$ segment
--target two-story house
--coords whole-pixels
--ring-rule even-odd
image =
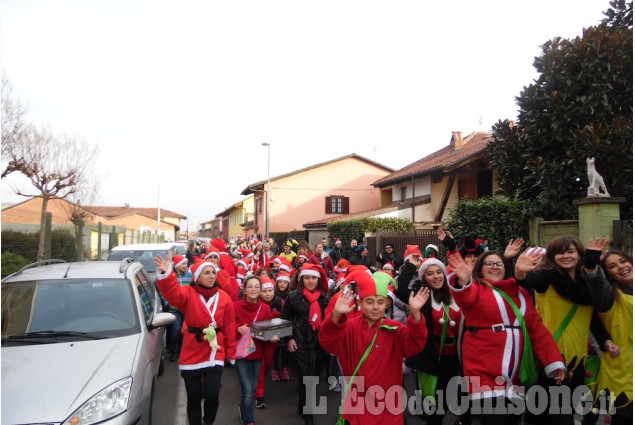
[[[250,184],[243,190],[242,195],[253,195],[253,222],[248,233],[262,237],[268,233],[302,231],[304,223],[313,219],[345,215],[375,208],[379,203],[380,190],[372,186],[373,182],[383,178],[395,170],[356,154],[352,154],[308,167],[286,174]]]
[[[485,196],[492,196],[496,189],[496,180],[487,158],[486,145],[494,140],[490,132],[475,132],[463,138],[460,132],[453,132],[449,145],[374,182],[373,186],[381,191],[380,208],[397,207],[392,216],[408,219],[416,223],[418,228],[432,228],[449,219],[449,212],[462,198],[475,199]]]

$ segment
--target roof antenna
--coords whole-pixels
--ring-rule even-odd
[[[64,279],[68,277],[68,273],[72,264],[73,263],[69,263],[69,265],[66,271],[64,276],[63,277]]]

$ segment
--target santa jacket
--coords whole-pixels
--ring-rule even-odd
[[[342,416],[353,424],[403,424],[403,415],[402,392],[393,390],[403,388],[403,373],[402,366],[403,358],[413,356],[424,348],[427,337],[427,330],[424,316],[418,324],[410,315],[406,326],[395,320],[383,319],[374,344],[368,356],[360,368],[353,382],[361,386],[347,394]],[[380,325],[378,320],[370,329],[364,317],[350,319],[343,315],[338,324],[334,323],[331,315],[327,315],[322,323],[319,334],[319,342],[325,350],[338,357],[344,376],[348,377],[352,375]],[[378,398],[370,403],[365,402],[365,394],[373,386],[380,386],[384,391],[374,392]],[[378,412],[372,412],[373,406],[381,406],[383,402],[385,407]],[[394,400],[397,392],[400,399]],[[372,399],[371,392],[366,397]],[[384,393],[389,395],[384,398]]]
[[[258,299],[256,303],[249,303],[244,297],[239,301],[234,302],[236,329],[236,338],[237,340],[243,336],[238,331],[238,327],[239,327],[245,324],[250,327],[253,322],[272,319],[272,315],[270,307],[259,299]],[[253,338],[256,350],[245,358],[248,360],[258,360],[263,358],[264,350],[267,343],[257,338]]]
[[[183,328],[205,328],[212,325],[216,328],[217,342],[220,348],[212,350],[207,339],[197,340],[196,334],[188,331],[184,332],[181,352],[179,360],[179,370],[192,370],[216,366],[223,366],[227,358],[232,364],[235,358],[236,344],[236,338],[234,306],[230,296],[216,285],[217,291],[207,302],[192,286],[180,286],[176,277],[171,268],[163,274],[157,272],[157,283],[160,291],[169,303],[183,312],[186,324]]]
[[[487,398],[505,395],[509,398],[524,397],[525,390],[521,385],[519,378],[520,364],[524,347],[523,334],[516,316],[510,305],[499,293],[483,284],[472,281],[461,288],[455,286],[456,276],[452,276],[450,286],[454,299],[463,312],[467,331],[463,338],[463,363],[464,375],[468,381],[470,398]],[[549,377],[556,370],[565,368],[563,358],[551,334],[540,320],[531,298],[525,290],[519,287],[515,279],[511,278],[492,283],[495,287],[505,292],[514,302],[522,313],[526,324],[534,353]],[[505,384],[497,385],[495,379],[502,376]]]

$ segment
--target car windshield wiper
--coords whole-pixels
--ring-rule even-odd
[[[106,337],[101,336],[97,336],[91,335],[85,332],[71,331],[61,331],[47,330],[43,331],[29,332],[7,336],[6,339],[10,340],[31,339],[46,338],[69,337],[79,337],[89,339],[102,339]]]

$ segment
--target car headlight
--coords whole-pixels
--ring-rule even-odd
[[[132,377],[131,376],[114,383],[101,391],[87,401],[74,412],[62,425],[88,425],[103,421],[120,414],[127,410],[132,382]]]

